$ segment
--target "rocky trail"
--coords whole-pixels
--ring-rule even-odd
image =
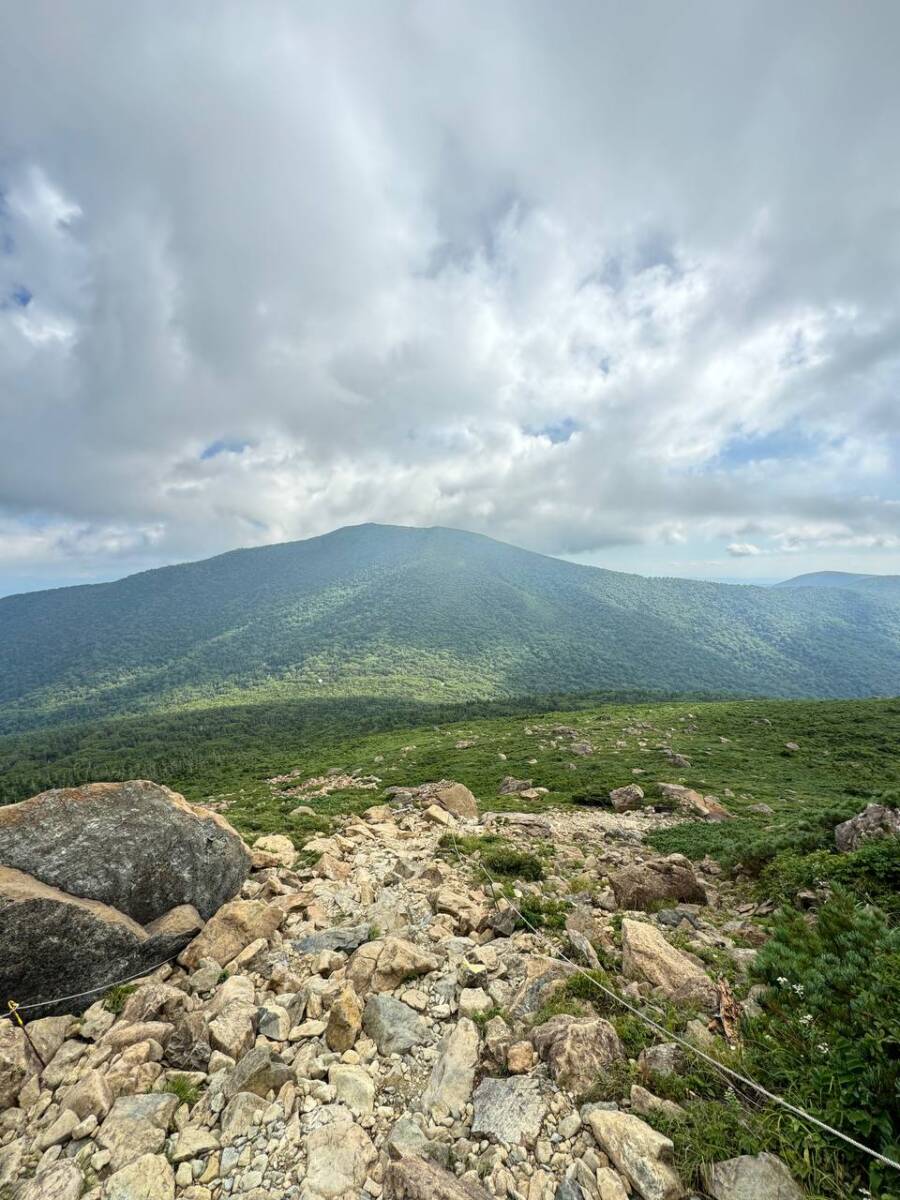
[[[713,1048],[732,1032],[737,1002],[707,963],[718,956],[743,974],[765,934],[710,860],[695,868],[678,855],[660,858],[641,842],[646,831],[672,821],[721,817],[692,792],[682,795],[682,814],[631,808],[624,788],[613,810],[555,811],[478,814],[475,798],[463,785],[445,782],[417,789],[392,788],[382,802],[296,849],[285,835],[264,836],[250,849],[240,892],[205,920],[179,895],[183,946],[175,960],[73,1012],[0,1023],[0,1197],[4,1200],[371,1200],[478,1200],[504,1196],[514,1200],[674,1200],[691,1195],[674,1164],[672,1143],[646,1120],[658,1111],[678,1119],[680,1106],[653,1093],[653,1080],[684,1069],[684,1050],[663,1041],[644,1049],[628,1078],[628,1053],[615,1027],[586,1004],[561,1012],[558,999],[582,967],[599,968],[635,1004],[671,1003],[693,1013],[684,1036]],[[708,1166],[705,1193],[717,1200],[797,1200],[803,1195],[779,1159],[764,1154]],[[545,865],[542,882],[489,883],[471,838],[492,835]],[[7,880],[6,914],[26,904]],[[214,838],[221,841],[227,822],[216,816]],[[233,873],[235,850],[220,851]]]

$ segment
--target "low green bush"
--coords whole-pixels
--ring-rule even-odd
[[[745,1058],[752,1077],[837,1128],[895,1159],[900,1155],[900,929],[891,926],[882,911],[862,904],[846,892],[838,889],[812,920],[795,911],[785,910],[776,923],[772,939],[760,950],[753,975],[768,987],[762,999],[762,1015],[747,1023]],[[842,1151],[874,1193],[881,1195],[897,1181],[867,1158]]]

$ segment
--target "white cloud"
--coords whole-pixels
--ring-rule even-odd
[[[896,7],[876,1],[861,11],[806,0],[777,12],[750,3],[690,9],[661,33],[656,5],[598,6],[572,0],[565,17],[540,3],[309,6],[207,2],[127,7],[87,0],[76,17],[38,0],[10,16],[0,52],[0,241],[0,515],[38,562],[64,561],[72,546],[98,569],[206,555],[232,546],[301,537],[360,520],[460,525],[547,551],[579,555],[641,545],[645,570],[666,561],[666,547],[746,557],[820,549],[886,550],[896,544],[900,365],[900,233],[895,204],[900,178],[893,120],[900,84],[889,48],[900,28]],[[0,539],[0,573],[16,556]],[[32,297],[25,306],[8,298],[23,285]],[[57,534],[33,541],[35,522]]]

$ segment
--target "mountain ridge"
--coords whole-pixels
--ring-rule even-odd
[[[307,540],[225,552],[210,559],[153,569],[113,582],[27,593],[0,599],[0,733],[42,725],[226,700],[324,694],[478,698],[622,687],[654,687],[753,695],[854,696],[900,692],[900,609],[877,595],[850,589],[768,588],[639,576],[559,560],[462,530],[367,524],[350,526]]]

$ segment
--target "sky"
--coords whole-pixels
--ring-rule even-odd
[[[767,581],[815,570],[900,572],[900,8],[894,0],[774,2],[547,0],[345,0],[340,4],[268,0],[9,2],[0,41],[0,594],[98,580],[246,546],[303,538],[362,521],[460,527],[564,558],[647,574]]]

